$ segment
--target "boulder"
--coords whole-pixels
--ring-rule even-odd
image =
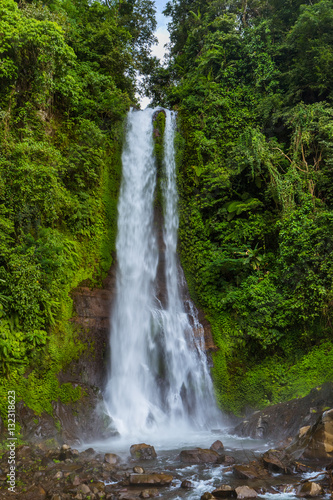
[[[212,492],[213,495],[218,498],[228,498],[236,496],[236,493],[234,488],[233,488],[229,485],[222,485],[213,491]]]
[[[89,487],[85,484],[80,484],[77,489],[78,494],[79,493],[83,493],[81,494],[87,495],[91,494],[91,491]]]
[[[181,484],[181,488],[185,489],[189,489],[193,488],[193,484],[188,480],[184,480]]]
[[[215,451],[220,454],[222,454],[223,450],[224,450],[224,446],[220,440],[216,440],[210,447],[211,450]]]
[[[133,471],[134,473],[143,474],[145,473],[145,471],[142,467],[138,466],[134,466],[136,467],[133,467]]]
[[[150,474],[130,474],[129,481],[131,485],[152,485],[161,486],[168,485],[173,481],[173,476],[168,474],[162,473],[152,473]]]
[[[180,456],[180,461],[184,463],[194,464],[205,463],[216,463],[221,461],[221,457],[218,452],[210,449],[205,449],[198,448],[190,450],[185,450],[181,451]]]
[[[317,483],[309,481],[307,481],[299,486],[296,490],[296,496],[301,497],[315,497],[319,496],[323,494],[323,490],[321,485]]]
[[[157,457],[157,455],[153,446],[145,444],[146,443],[142,443],[140,444],[136,444],[131,446],[130,449],[130,453],[133,458],[142,459],[146,460],[153,459]]]
[[[236,494],[238,499],[255,498],[258,496],[257,492],[253,489],[247,486],[240,486],[235,489]]]
[[[269,471],[287,474],[291,474],[294,468],[293,463],[290,457],[286,452],[282,450],[277,450],[271,449],[263,454],[262,458],[265,466]]]
[[[235,465],[233,468],[233,472],[234,476],[240,479],[266,479],[269,475],[268,471],[257,462],[254,461],[249,464],[245,465]]]
[[[113,453],[106,453],[104,457],[104,460],[105,462],[115,466],[120,464],[121,462],[121,458],[117,455]]]
[[[213,495],[213,494],[209,492],[205,492],[200,498],[200,500],[209,500],[217,498]]]

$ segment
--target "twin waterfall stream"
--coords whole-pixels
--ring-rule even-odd
[[[157,168],[154,156],[153,117],[156,110],[147,108],[143,111],[130,110],[127,121],[126,139],[122,157],[123,173],[118,208],[117,269],[117,291],[111,317],[111,333],[110,338],[111,366],[105,398],[109,413],[117,430],[122,438],[141,440],[155,435],[160,437],[183,436],[192,431],[208,430],[221,426],[221,416],[216,406],[210,374],[204,349],[203,329],[198,321],[196,308],[184,294],[186,284],[177,257],[177,241],[178,221],[174,139],[176,123],[175,113],[163,109],[166,118],[163,149],[164,153],[162,178],[157,180]],[[161,182],[163,213],[162,239],[158,237],[159,228],[156,219],[156,198],[157,182]],[[160,297],[157,280],[159,267],[164,274],[164,286],[163,301]]]
[[[213,490],[222,480],[226,465],[206,463],[193,465],[180,462],[180,452],[185,449],[208,448],[218,439],[222,440],[226,451],[231,450],[234,457],[246,457],[246,452],[259,444],[254,441],[228,434],[221,412],[217,407],[205,351],[203,327],[198,320],[198,313],[188,294],[186,282],[177,256],[178,198],[176,184],[175,141],[176,115],[172,111],[149,108],[143,111],[130,110],[127,120],[126,136],[122,157],[122,178],[118,207],[118,216],[116,293],[111,312],[110,351],[110,366],[108,382],[104,392],[104,403],[112,422],[113,436],[92,445],[100,451],[116,453],[125,463],[127,478],[135,465],[142,465],[148,474],[164,472],[173,478],[172,484],[153,493],[166,500],[199,500],[204,492]],[[163,161],[156,162],[153,122],[159,112],[165,113],[165,129],[163,135]],[[130,445],[144,443],[154,447],[158,457],[153,460],[130,460],[129,455]],[[119,498],[129,499],[141,497],[140,488],[134,497],[119,481],[119,476],[111,477],[110,487],[118,488]],[[191,488],[182,488],[183,481],[190,482]]]

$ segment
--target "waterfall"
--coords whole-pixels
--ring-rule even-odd
[[[208,429],[219,424],[219,412],[216,407],[210,375],[204,350],[203,329],[198,320],[196,308],[188,298],[185,311],[183,295],[186,283],[177,258],[178,202],[176,183],[174,139],[176,118],[175,113],[166,110],[163,171],[161,181],[163,204],[163,244],[158,245],[158,239],[154,206],[157,181],[156,163],[154,158],[153,121],[154,109],[140,111],[130,110],[127,121],[126,139],[122,156],[123,172],[118,208],[118,233],[116,246],[118,266],[117,273],[117,291],[111,316],[111,332],[110,336],[111,366],[105,397],[109,412],[118,431],[123,436],[139,436],[154,432],[182,432],[193,429]],[[165,300],[158,299],[157,280],[158,268],[162,261],[165,284]]]

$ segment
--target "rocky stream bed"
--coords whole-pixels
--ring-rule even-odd
[[[15,450],[15,488],[9,491],[11,451],[4,439],[0,467],[0,499],[15,498],[26,500],[134,500],[157,497],[168,499],[207,500],[217,498],[297,498],[331,498],[333,494],[332,482],[333,460],[333,419],[332,388],[333,384],[329,383],[315,389],[306,397],[270,407],[263,411],[254,413],[235,427],[206,433],[205,441],[198,441],[190,446],[174,442],[172,449],[153,447],[154,443],[149,444],[139,443],[121,450],[114,437],[105,440],[99,446],[76,449],[76,442],[60,443],[51,449],[47,447],[45,440],[17,446]]]

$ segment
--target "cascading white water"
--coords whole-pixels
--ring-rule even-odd
[[[177,239],[178,223],[174,139],[176,117],[174,113],[165,110],[166,124],[164,138],[164,164],[162,184],[164,211],[164,223],[163,232],[165,265],[166,303],[163,307],[156,295],[156,282],[159,257],[158,243],[154,221],[154,202],[156,183],[156,165],[153,152],[153,115],[155,110],[147,109],[143,111],[130,111],[127,124],[127,136],[122,158],[123,174],[118,210],[117,254],[118,258],[117,293],[112,313],[111,326],[111,369],[105,397],[110,414],[119,433],[123,436],[142,436],[155,431],[164,433],[194,429],[206,429],[219,424],[219,413],[216,407],[213,390],[203,346],[203,339],[193,333],[203,332],[194,306],[191,302],[185,311],[181,293],[184,287],[184,279],[177,260]]]

